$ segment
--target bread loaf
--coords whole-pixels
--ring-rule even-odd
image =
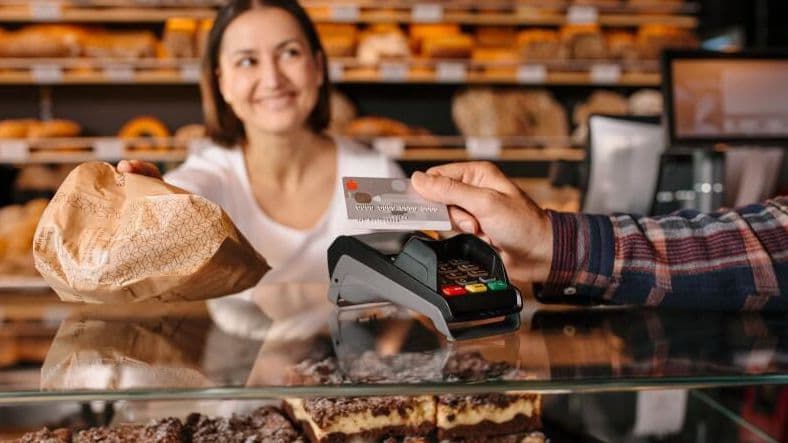
[[[552,96],[549,92],[542,90],[519,90],[515,89],[499,90],[486,87],[482,88],[472,88],[458,93],[453,100],[452,113],[456,125],[464,136],[499,137],[522,136],[547,137],[565,137],[568,132],[566,114],[563,108]]]

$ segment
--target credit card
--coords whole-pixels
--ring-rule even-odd
[[[344,197],[349,221],[356,226],[376,230],[424,230],[447,231],[451,229],[447,206],[444,204],[427,201],[413,190],[409,179],[396,178],[343,177],[342,182]]]

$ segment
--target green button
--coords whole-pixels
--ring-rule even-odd
[[[508,289],[508,285],[504,282],[499,280],[495,280],[487,283],[488,288],[492,291],[496,291]]]

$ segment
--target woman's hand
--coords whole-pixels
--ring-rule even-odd
[[[117,168],[118,172],[136,174],[148,176],[153,178],[162,179],[162,175],[157,166],[152,163],[139,160],[122,160],[118,163]]]
[[[488,162],[470,162],[443,165],[431,168],[424,173],[418,171],[412,175],[412,183],[415,190],[427,199],[449,205],[449,214],[453,225],[460,231],[476,234],[497,249],[505,263],[510,276],[514,280],[538,282],[547,280],[552,262],[553,246],[552,225],[546,212],[525,194],[495,166]]]

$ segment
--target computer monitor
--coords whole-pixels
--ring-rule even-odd
[[[663,89],[665,104],[665,120],[670,147],[708,147],[719,143],[743,146],[788,146],[788,52],[761,52],[721,53],[701,51],[666,51],[662,58]]]

